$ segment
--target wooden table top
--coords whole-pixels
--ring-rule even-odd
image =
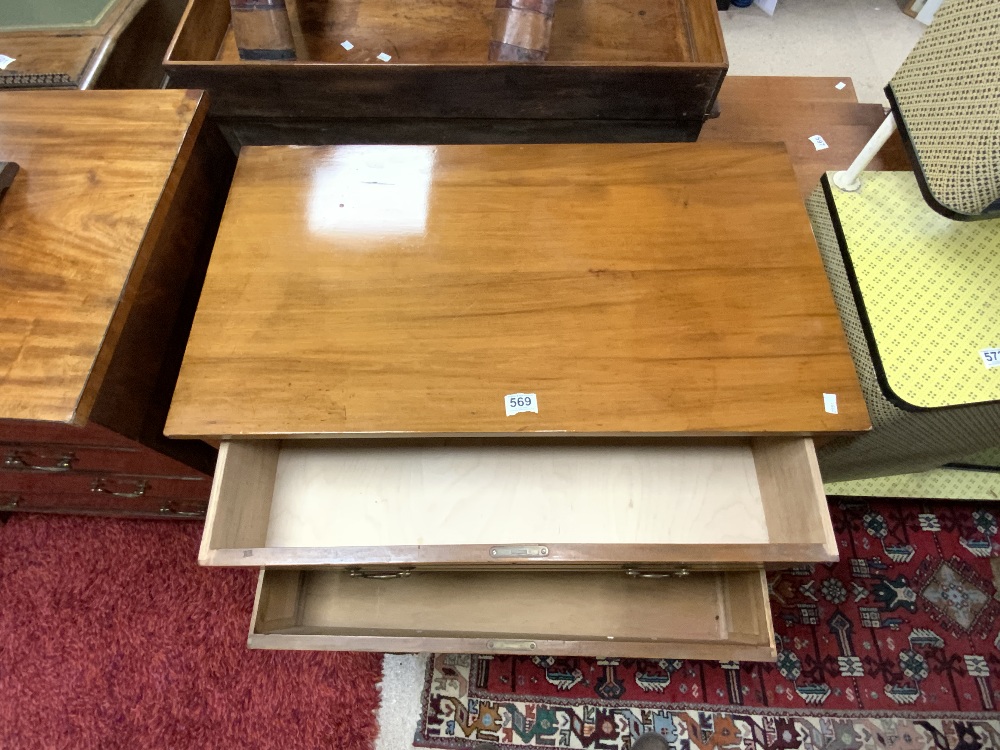
[[[574,433],[585,434],[745,434],[837,432],[867,429],[869,421],[848,349],[787,155],[779,144],[256,147],[242,150],[165,430],[173,436]],[[507,394],[536,393],[538,411],[505,416]],[[837,395],[839,414],[825,411],[824,392]]]
[[[143,240],[153,223],[164,220],[154,210],[177,160],[184,159],[193,142],[192,125],[206,116],[199,92],[172,91],[0,92],[0,161],[16,161],[21,169],[0,206],[0,418],[85,423],[116,343],[152,247]]]
[[[804,200],[818,187],[821,176],[831,170],[846,169],[886,118],[881,104],[858,103],[852,80],[848,77],[729,76],[725,78],[718,97],[720,116],[705,123],[699,137],[699,142],[762,142],[785,143],[799,182],[801,196]],[[910,170],[909,164],[897,132],[869,165],[870,170]],[[821,134],[829,146],[818,151],[808,137]]]

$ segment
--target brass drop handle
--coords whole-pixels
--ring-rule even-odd
[[[159,512],[164,515],[169,515],[183,517],[204,517],[207,513],[204,511],[182,511],[173,509],[170,505],[171,504],[163,502],[159,508]]]
[[[690,575],[690,571],[683,568],[672,571],[644,571],[633,568],[627,568],[626,573],[629,577],[647,579],[657,579],[683,577]]]
[[[358,569],[350,569],[349,576],[353,578],[360,578],[376,580],[388,580],[405,578],[411,576],[411,571],[406,569],[402,570],[380,572],[366,571]]]
[[[91,487],[91,492],[107,494],[115,497],[126,498],[137,498],[143,496],[149,487],[148,483],[144,480],[137,480],[135,484],[136,489],[133,491],[115,491],[107,488],[106,485],[107,480],[103,479],[97,479]]]
[[[10,496],[7,501],[4,505],[0,505],[0,511],[4,511],[13,510],[17,509],[19,504],[20,498],[17,496]]]
[[[72,461],[76,460],[76,456],[71,453],[65,453],[59,456],[53,464],[46,465],[33,463],[26,459],[24,455],[19,451],[15,451],[5,455],[4,462],[4,468],[20,470],[26,470],[58,473],[72,470]]]

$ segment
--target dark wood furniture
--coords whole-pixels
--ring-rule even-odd
[[[234,144],[391,142],[436,143],[601,141],[610,140],[655,141],[694,140],[711,108],[728,66],[718,16],[712,0],[559,0],[545,62],[493,62],[488,59],[496,0],[457,0],[401,6],[394,0],[301,0],[287,3],[297,48],[296,61],[241,61],[231,28],[229,0],[191,0],[164,61],[173,86],[206,88],[212,96],[212,113]]]
[[[22,12],[11,18],[0,17],[0,53],[14,59],[0,74],[0,89],[29,89],[158,88],[164,80],[162,57],[183,10],[183,0],[110,0],[102,7],[95,2],[89,12],[80,12],[80,4],[67,0],[35,0],[24,3]]]
[[[200,92],[177,91],[117,92],[0,92],[0,159],[17,163],[20,169],[0,203],[0,344],[0,511],[53,511],[182,517],[203,514],[216,450],[203,442],[167,440],[161,430],[233,165],[231,152],[213,126],[205,122],[207,103]]]

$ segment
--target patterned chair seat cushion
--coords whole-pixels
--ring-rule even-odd
[[[934,209],[953,219],[1000,218],[1000,0],[945,0],[930,25],[890,82],[886,90],[925,198]]]
[[[958,222],[947,219],[926,206],[912,172],[866,172],[862,177],[862,189],[855,194],[831,188],[831,172],[806,204],[843,323],[872,420],[874,430],[859,437],[838,439],[821,448],[820,457],[826,481],[924,471],[1000,444],[1000,367],[988,367],[982,352],[1000,343],[1000,222]]]

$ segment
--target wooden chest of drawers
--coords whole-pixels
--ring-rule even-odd
[[[216,450],[201,441],[167,440],[162,428],[232,168],[232,155],[213,126],[205,124],[206,104],[199,92],[156,91],[148,92],[0,92],[0,160],[18,164],[18,173],[0,201],[0,422],[0,510],[52,511],[185,517],[204,513]]]
[[[206,89],[212,97],[212,113],[231,139],[241,145],[359,143],[465,143],[695,140],[712,107],[728,66],[717,10],[711,0],[558,0],[546,61],[528,63],[491,61],[489,53],[496,0],[451,0],[400,4],[394,0],[287,0],[298,57],[294,60],[241,60],[233,33],[229,0],[191,0],[164,62],[173,85]]]
[[[780,145],[628,145],[246,148],[241,155],[166,426],[169,435],[223,438],[201,552],[202,564],[263,567],[249,644],[257,647],[551,653],[765,660],[775,654],[763,569],[837,559],[811,435],[867,430],[868,416],[787,156]],[[524,595],[534,603],[529,612],[515,602]]]

